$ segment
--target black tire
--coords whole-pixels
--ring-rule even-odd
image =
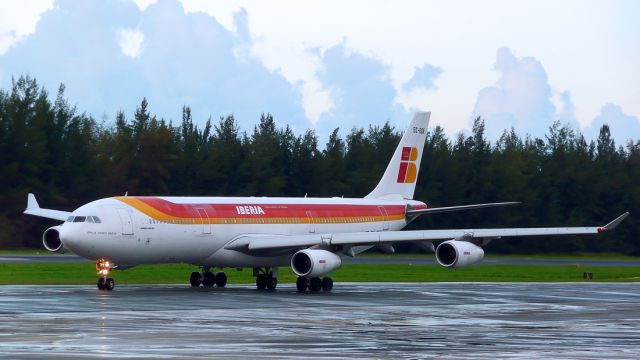
[[[202,277],[202,285],[206,287],[212,287],[215,285],[216,279],[216,275],[209,271],[206,272],[205,271]]]
[[[298,277],[296,283],[296,285],[298,292],[306,292],[307,289],[309,284],[309,280],[307,278],[303,277]]]
[[[317,292],[321,290],[322,286],[322,282],[320,278],[316,277],[315,278],[311,278],[309,282],[309,290],[313,292]]]
[[[227,283],[227,277],[225,273],[223,272],[218,272],[216,275],[216,286],[221,287],[225,287]]]
[[[330,292],[332,290],[333,286],[333,280],[329,277],[324,277],[322,280],[322,290],[326,292]]]
[[[201,285],[202,281],[202,275],[198,272],[192,272],[190,278],[190,283],[192,287],[198,287]]]
[[[110,278],[107,278],[105,282],[105,288],[106,290],[111,291],[113,290],[115,286],[115,282],[114,279]]]
[[[275,290],[277,286],[277,278],[270,276],[267,277],[267,281],[266,288],[269,290]]]
[[[258,290],[264,290],[267,286],[267,278],[265,274],[258,274],[256,277],[256,286]]]
[[[100,290],[104,290],[105,288],[105,278],[101,277],[97,279],[97,288]]]

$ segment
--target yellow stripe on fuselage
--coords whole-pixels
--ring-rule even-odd
[[[264,217],[260,216],[252,217],[226,218],[192,218],[176,217],[162,212],[142,201],[133,197],[113,197],[134,208],[154,220],[165,223],[180,225],[203,224],[309,224],[311,223],[320,225],[325,224],[334,224],[353,223],[376,222],[401,220],[405,218],[403,214],[389,216],[362,216],[340,217],[332,216],[307,218],[309,217]]]
[[[171,220],[183,220],[186,218],[175,217],[160,211],[156,209],[142,201],[133,197],[115,197],[114,199],[121,201],[130,206],[143,213],[149,217],[156,220],[161,221],[167,222]]]

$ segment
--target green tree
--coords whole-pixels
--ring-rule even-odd
[[[287,144],[284,138],[289,134],[285,131],[281,132],[277,130],[274,119],[271,114],[262,114],[259,123],[255,128],[250,140],[245,141],[247,153],[243,163],[243,171],[249,181],[246,187],[246,193],[252,195],[262,195],[273,196],[284,195],[285,186],[287,182],[285,171],[288,165],[282,161],[287,158],[286,151]]]

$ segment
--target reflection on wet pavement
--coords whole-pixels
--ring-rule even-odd
[[[547,284],[525,283],[428,283],[422,284],[336,283],[333,293],[299,294],[291,284],[280,285],[276,292],[259,291],[247,286],[230,286],[225,289],[192,289],[186,286],[118,286],[114,292],[101,292],[89,286],[0,286],[0,357],[13,358],[123,357],[152,358],[199,358],[204,357],[253,358],[423,358],[427,357],[474,358],[640,358],[640,283],[607,284],[603,283]]]

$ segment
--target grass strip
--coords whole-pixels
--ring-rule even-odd
[[[331,274],[334,281],[341,282],[583,282],[640,282],[640,267],[588,267],[577,265],[547,266],[529,265],[496,265],[474,266],[453,270],[434,265],[384,264],[348,264]],[[65,284],[95,284],[97,277],[94,264],[0,264],[0,285]],[[190,273],[199,269],[195,266],[184,264],[167,264],[163,265],[143,265],[121,271],[113,271],[112,276],[118,285],[125,284],[187,284]],[[230,284],[249,284],[254,283],[251,269],[237,270],[225,269]],[[282,267],[279,273],[279,283],[295,283],[295,276],[289,267]],[[593,272],[593,280],[583,280],[583,272]]]
[[[514,258],[521,259],[565,259],[588,260],[633,260],[638,261],[640,258],[619,253],[598,253],[581,252],[577,253],[551,253],[529,254],[500,254],[490,253],[486,255],[486,259]],[[423,257],[433,258],[434,253],[403,253],[389,254],[374,252],[366,252],[357,256],[360,257],[383,258],[418,258]],[[5,255],[46,255],[57,256],[61,254],[46,251],[45,249],[0,249],[0,256]]]

